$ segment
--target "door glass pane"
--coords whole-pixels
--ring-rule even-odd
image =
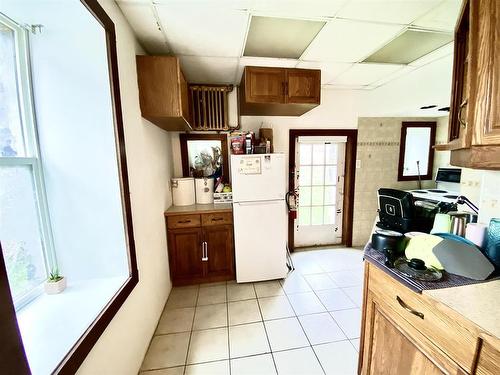
[[[311,224],[314,225],[322,225],[323,223],[323,206],[318,206],[320,207],[311,207]]]
[[[337,182],[337,167],[335,166],[326,166],[325,169],[325,185],[335,185]]]
[[[324,166],[313,166],[312,169],[312,185],[323,185],[324,183]]]
[[[24,144],[21,121],[20,108],[17,89],[16,75],[17,76],[15,49],[14,32],[6,27],[0,24],[0,157],[6,157],[25,156]]]
[[[336,212],[336,206],[324,206],[324,224],[328,224],[331,225],[335,224],[336,220],[336,215],[335,210]]]
[[[14,300],[18,299],[44,281],[46,277],[45,265],[42,250],[42,245],[34,187],[32,170],[30,166],[17,166],[9,167],[1,166],[0,171],[0,240],[6,265],[9,282]]]
[[[301,143],[299,147],[300,147],[299,151],[300,159],[300,165],[311,165],[312,159],[311,160],[312,152],[312,145],[310,144],[305,144]]]
[[[324,187],[322,186],[313,186],[312,189],[312,197],[311,204],[314,205],[323,205],[324,198],[323,197],[324,191]]]
[[[298,211],[299,225],[310,225],[311,223],[311,208],[309,207],[300,207]]]
[[[302,187],[300,188],[299,197],[299,206],[307,206],[311,205],[311,187]]]
[[[311,166],[301,166],[299,170],[299,186],[307,186],[311,185]]]
[[[326,205],[331,204],[335,204],[336,202],[336,186],[325,186],[325,193],[324,204]]]
[[[338,145],[336,144],[325,144],[325,164],[337,164],[337,153]]]
[[[324,154],[324,148],[325,150],[324,144],[313,144],[313,164],[317,165],[320,164],[324,164],[325,157]]]

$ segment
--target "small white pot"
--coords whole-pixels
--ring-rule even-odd
[[[65,289],[67,285],[66,279],[64,276],[63,278],[56,282],[54,282],[46,281],[44,285],[45,290],[46,294],[51,295],[61,293]]]

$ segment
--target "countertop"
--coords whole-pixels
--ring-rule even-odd
[[[494,336],[500,339],[500,320],[499,316],[500,308],[500,280],[497,279],[483,283],[450,288],[430,290],[424,290],[423,293],[454,310],[459,313],[482,329]]]
[[[221,203],[219,204],[197,204],[186,206],[176,206],[172,205],[164,212],[165,216],[170,216],[187,214],[204,213],[232,212],[232,203]]]

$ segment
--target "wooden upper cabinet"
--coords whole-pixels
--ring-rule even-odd
[[[142,116],[156,125],[166,130],[191,130],[190,122],[188,96],[188,88],[186,80],[180,68],[179,60],[177,57],[163,56],[136,56],[140,104]]]
[[[286,99],[287,103],[303,103],[320,104],[321,79],[321,70],[295,69],[287,69],[287,79],[286,92],[287,94]]]
[[[240,114],[245,115],[300,116],[320,104],[321,76],[321,70],[280,68],[268,67],[253,67],[247,66],[244,71],[240,86]]]
[[[284,68],[276,68],[250,67],[245,69],[244,77],[245,81],[245,98],[248,103],[285,103],[285,90],[286,72]]]
[[[500,169],[500,55],[498,48],[500,37],[500,1],[482,0],[465,0],[462,9],[455,32],[455,39],[452,95],[450,109],[449,134],[449,143],[437,146],[437,150],[451,150],[450,161],[452,165],[464,167],[483,169]]]

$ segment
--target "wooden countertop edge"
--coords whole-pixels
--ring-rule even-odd
[[[165,211],[164,214],[165,217],[172,216],[186,215],[195,214],[204,214],[219,213],[223,213],[227,212],[230,213],[233,211],[232,208],[226,208],[220,207],[222,208],[217,208],[202,210],[196,210],[196,209],[184,211]]]

